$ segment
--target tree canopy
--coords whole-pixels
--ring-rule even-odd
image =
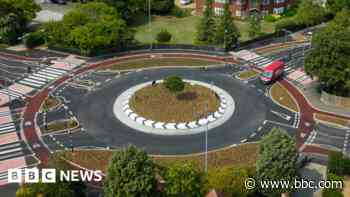
[[[245,181],[249,178],[247,170],[239,167],[234,167],[228,166],[230,167],[226,167],[214,169],[209,171],[207,179],[207,187],[206,185],[207,190],[214,189],[215,189],[223,194],[223,196],[237,196],[244,197],[249,195],[252,191],[246,189],[245,185]]]
[[[166,184],[165,188],[165,192],[166,196],[191,197],[199,197],[203,196],[202,192],[202,188],[204,180],[203,174],[197,169],[195,165],[191,163],[186,164],[175,164],[169,167],[166,171],[164,177]]]
[[[229,8],[229,4],[225,3],[224,7],[224,11],[222,16],[220,16],[219,22],[217,26],[216,31],[215,40],[216,44],[225,44],[224,49],[228,50],[232,49],[237,43],[240,36],[240,34],[234,22],[234,17],[233,19],[232,14]]]
[[[1,25],[0,32],[0,41],[5,43],[12,44],[16,43],[19,37],[23,35],[29,22],[36,16],[36,12],[40,11],[40,6],[36,4],[34,0],[0,0],[0,27]]]
[[[36,197],[40,196],[51,197],[82,197],[86,196],[85,193],[86,188],[83,182],[63,182],[59,181],[55,183],[39,183],[27,184],[22,186],[18,189],[16,193],[16,197]]]
[[[156,176],[156,169],[155,165],[152,160],[144,151],[138,149],[134,146],[130,146],[117,151],[116,151],[113,156],[108,167],[106,180],[104,187],[104,195],[107,197],[121,197],[144,196],[155,196],[156,187],[157,183]]]
[[[337,14],[333,21],[328,24],[325,28],[314,35],[312,39],[312,49],[305,59],[305,69],[308,74],[318,77],[323,84],[323,88],[329,93],[341,96],[350,96],[350,64],[349,60],[350,52],[350,11],[342,11]]]
[[[306,0],[302,0],[299,4],[297,11],[296,17],[297,23],[302,24],[306,26],[312,26],[318,24],[319,24],[325,20],[326,12],[324,6],[323,8],[319,1]]]
[[[349,11],[350,7],[350,1],[348,0],[327,0],[326,5],[326,7],[331,13],[335,15],[338,11],[339,12],[344,9],[348,9]]]
[[[197,40],[201,42],[213,43],[213,42],[215,38],[215,22],[213,10],[213,0],[206,0],[206,7],[202,17],[197,27]]]
[[[124,20],[120,18],[119,13],[114,8],[99,2],[93,2],[81,5],[66,14],[61,22],[50,22],[44,25],[43,28],[47,35],[48,40],[50,44],[80,49],[81,53],[89,55],[93,52],[110,48],[115,48],[120,49],[125,46],[133,40],[133,32],[127,26]]]
[[[251,13],[249,17],[249,30],[248,32],[249,36],[253,38],[259,36],[261,33],[261,25],[262,19],[259,13],[255,12],[253,13]]]
[[[297,169],[297,153],[295,140],[287,134],[285,130],[278,128],[273,128],[270,133],[263,137],[260,143],[259,154],[258,159],[256,165],[257,179],[260,181],[273,180],[277,180],[294,181],[294,179],[298,178]],[[260,188],[264,193],[281,193],[289,190],[282,188],[273,190],[269,190]]]

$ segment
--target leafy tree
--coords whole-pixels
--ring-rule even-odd
[[[350,1],[348,0],[327,0],[326,4],[326,8],[333,14],[335,15],[338,11],[339,12],[344,9],[350,9]]]
[[[167,89],[168,89],[172,92],[178,92],[183,91],[185,87],[185,83],[180,77],[176,76],[171,76],[167,77],[164,81],[164,84]]]
[[[258,159],[256,164],[257,178],[259,181],[266,180],[277,180],[294,181],[294,179],[298,177],[297,170],[297,155],[296,144],[294,140],[283,129],[277,128],[273,128],[270,133],[263,137],[260,143],[259,154]],[[289,190],[281,188],[273,190],[269,190],[261,188],[262,192],[271,193],[279,193],[286,192]]]
[[[153,13],[156,14],[167,14],[171,12],[171,11],[175,6],[175,1],[173,0],[151,0],[152,10]]]
[[[52,197],[82,197],[86,196],[85,193],[86,188],[83,182],[64,182],[58,181],[55,183],[43,183],[39,182],[39,183],[28,184],[24,185],[18,189],[16,193],[16,197],[35,197],[39,196]]]
[[[200,21],[197,27],[197,40],[199,41],[211,43],[214,41],[215,37],[215,22],[213,10],[213,0],[207,0],[206,3],[206,7],[203,16]]]
[[[81,53],[88,55],[102,51],[109,48],[113,48],[120,49],[128,45],[133,39],[134,32],[129,29],[126,24],[125,21],[120,18],[118,12],[112,7],[100,2],[92,2],[79,6],[66,14],[61,22],[52,22],[44,25],[43,29],[47,36],[47,38],[50,44],[79,49]]]
[[[305,69],[307,73],[313,76],[317,76],[323,84],[324,90],[332,94],[335,94],[341,96],[350,96],[350,63],[348,59],[350,52],[350,11],[343,11],[338,13],[334,20],[328,24],[325,28],[314,35],[312,39],[312,49],[305,59]]]
[[[40,6],[37,5],[34,0],[0,0],[0,27],[1,25],[0,32],[0,41],[5,43],[12,44],[18,41],[18,37],[20,37],[24,33],[29,22],[36,16],[36,12],[40,11]]]
[[[105,3],[113,7],[120,13],[122,18],[128,22],[132,21],[133,17],[134,17],[140,14],[144,14],[146,11],[148,7],[148,0],[98,0]]]
[[[41,32],[35,32],[28,34],[24,39],[24,43],[26,46],[26,47],[31,49],[32,48],[36,47],[45,43],[45,42],[44,38],[42,34],[39,33]]]
[[[166,196],[190,197],[199,197],[203,196],[203,195],[201,190],[203,186],[204,180],[203,174],[196,168],[194,164],[190,163],[185,164],[177,164],[173,165],[167,169],[163,178],[166,182],[165,191]]]
[[[342,188],[325,188],[322,193],[322,196],[325,197],[342,197],[344,196],[342,192],[342,191],[343,185],[343,177],[341,177],[331,173],[330,172],[327,176],[327,180],[330,181],[334,181],[332,182],[338,181],[336,182],[340,181],[341,183],[342,184],[337,186],[340,187],[342,187]],[[336,185],[333,186],[336,187]]]
[[[246,189],[245,184],[245,180],[249,178],[247,170],[239,167],[225,167],[223,168],[219,168],[212,170],[209,171],[207,179],[207,187],[206,185],[207,190],[213,189],[213,188],[220,192],[225,196],[238,196],[243,197],[248,196],[251,192],[252,191]]]
[[[319,1],[302,0],[299,5],[297,11],[296,17],[297,23],[302,24],[308,26],[312,26],[318,24],[319,24],[323,21],[324,21],[326,14],[325,10],[322,6]]]
[[[134,146],[129,146],[126,148],[122,149],[115,152],[112,158],[108,167],[106,181],[104,187],[104,193],[106,197],[121,197],[144,196],[154,196],[155,194],[157,182],[156,177],[156,170],[155,165],[153,162],[144,151],[138,149]]]
[[[249,32],[248,30],[249,37],[254,38],[261,34],[261,23],[262,19],[259,13],[255,12],[253,14],[252,12],[250,16],[249,17]]]
[[[229,8],[229,3],[224,4],[224,12],[222,16],[220,18],[219,23],[216,29],[216,31],[215,40],[217,44],[225,44],[224,48],[227,50],[231,49],[237,44],[240,34],[235,24],[233,19],[232,14]]]
[[[166,29],[163,29],[158,33],[156,38],[158,42],[169,42],[171,40],[172,36]]]

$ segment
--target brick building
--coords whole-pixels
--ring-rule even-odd
[[[219,15],[223,13],[223,8],[225,3],[229,1],[230,7],[230,8],[234,16],[239,17],[244,17],[248,16],[250,12],[256,11],[260,12],[262,15],[273,14],[280,14],[284,12],[287,8],[291,6],[291,5],[294,0],[213,0],[213,7],[216,15]],[[201,13],[204,9],[205,8],[206,0],[195,0],[196,6],[196,11],[197,13]]]

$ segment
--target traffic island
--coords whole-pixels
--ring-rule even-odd
[[[243,71],[239,73],[237,77],[239,77],[237,78],[244,81],[252,79],[257,77],[259,73],[257,71],[253,70],[246,70],[248,71]]]
[[[54,110],[60,107],[63,103],[62,98],[58,97],[49,97],[51,96],[47,97],[42,105],[40,110],[41,112],[46,111],[46,112]]]
[[[41,131],[43,135],[50,134],[65,133],[69,131],[74,132],[78,127],[79,129],[79,122],[75,119],[72,119],[68,120],[64,120],[54,121],[47,124],[47,126],[45,126],[45,125],[41,127]]]
[[[270,95],[273,101],[277,104],[283,107],[295,112],[299,112],[300,111],[297,103],[295,100],[288,91],[288,90],[278,83],[275,83],[270,89]]]

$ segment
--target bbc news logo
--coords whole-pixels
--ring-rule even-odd
[[[43,183],[54,183],[58,180],[61,181],[76,182],[80,181],[87,182],[98,182],[102,181],[102,177],[103,173],[99,170],[94,171],[82,170],[65,170],[47,169],[43,169],[39,170],[38,168],[28,168],[24,169],[8,169],[8,183],[38,183],[39,181]]]

